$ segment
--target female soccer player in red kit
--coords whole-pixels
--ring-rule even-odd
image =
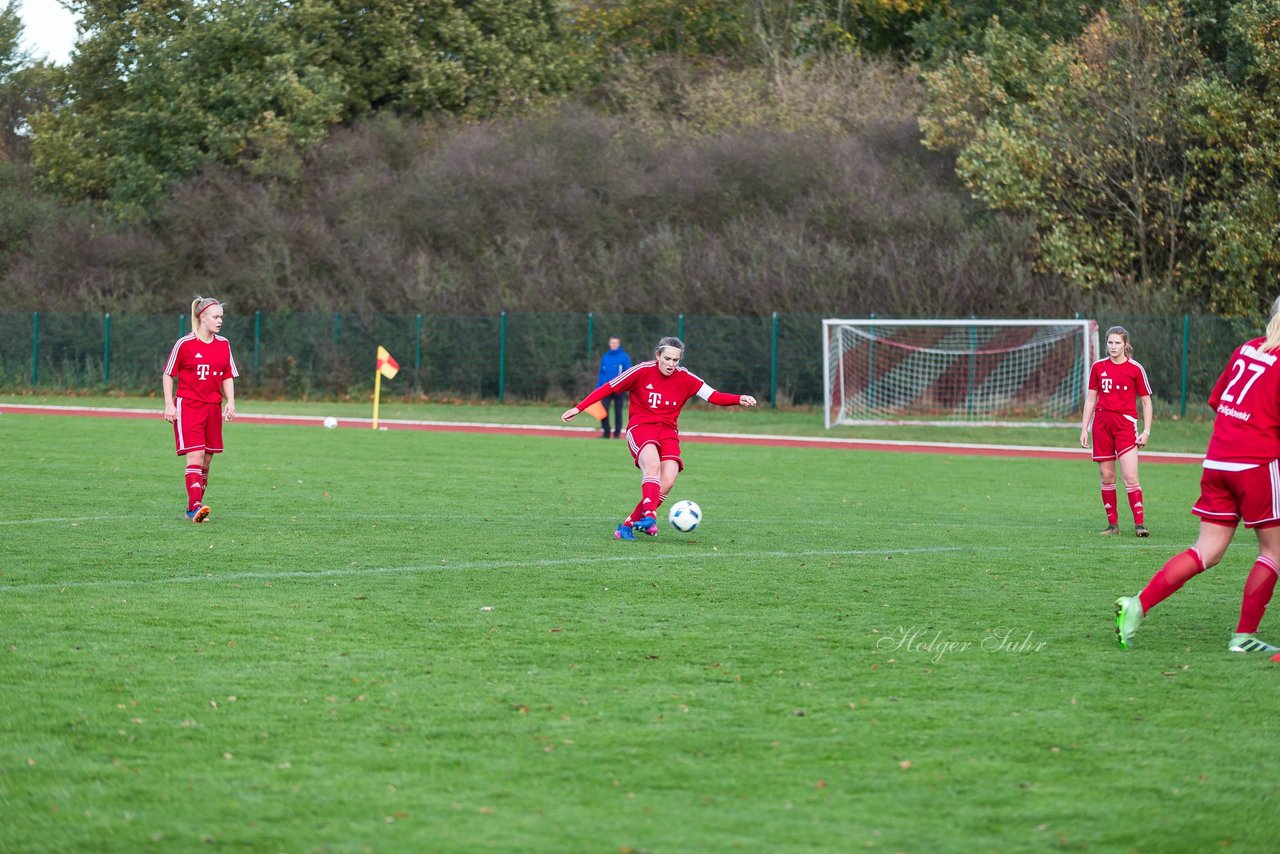
[[[1108,329],[1106,335],[1107,357],[1092,364],[1082,420],[1080,443],[1083,448],[1089,448],[1092,433],[1093,447],[1092,459],[1099,464],[1102,500],[1108,523],[1101,535],[1119,534],[1116,488],[1116,466],[1118,461],[1133,516],[1136,536],[1145,537],[1150,535],[1144,524],[1143,500],[1138,475],[1138,450],[1148,443],[1152,420],[1151,389],[1143,366],[1131,359],[1132,349],[1127,330],[1117,325]],[[1141,402],[1144,429],[1137,433],[1136,402]]]
[[[1200,496],[1190,512],[1200,517],[1199,536],[1193,546],[1169,559],[1137,596],[1118,598],[1116,630],[1120,646],[1128,648],[1145,614],[1196,575],[1220,562],[1240,522],[1256,533],[1259,553],[1244,586],[1239,623],[1227,647],[1232,652],[1274,652],[1278,648],[1253,637],[1275,589],[1280,555],[1280,363],[1280,298],[1273,304],[1265,336],[1243,343],[1233,352],[1208,401],[1216,414],[1203,465]]]
[[[695,396],[719,406],[755,406],[757,402],[753,396],[729,394],[716,391],[698,377],[679,365],[684,353],[684,344],[679,338],[665,337],[658,343],[654,359],[640,363],[597,388],[576,406],[565,411],[561,417],[564,422],[569,422],[585,408],[611,394],[629,392],[630,409],[626,435],[629,450],[642,474],[640,501],[613,533],[616,539],[635,540],[634,530],[657,536],[656,512],[669,494],[682,468],[677,420],[684,404]]]
[[[195,523],[205,522],[211,509],[202,502],[207,488],[212,455],[223,451],[222,420],[231,421],[235,416],[234,381],[238,374],[228,341],[218,334],[222,326],[224,309],[217,299],[196,296],[191,307],[192,333],[180,338],[173,346],[162,375],[165,403],[164,418],[174,425],[177,454],[186,457],[185,482],[187,497],[186,518]],[[174,378],[178,378],[175,396]]]

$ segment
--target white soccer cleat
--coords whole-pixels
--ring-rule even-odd
[[[1271,653],[1280,652],[1280,648],[1260,640],[1249,634],[1237,634],[1233,635],[1228,647],[1228,651],[1234,653],[1249,653],[1258,652]]]
[[[1125,649],[1129,649],[1133,638],[1142,621],[1143,611],[1139,597],[1121,597],[1116,600],[1116,634],[1119,645]]]

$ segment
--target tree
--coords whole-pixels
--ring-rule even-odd
[[[1084,0],[1080,2],[1062,2],[1054,0],[935,0],[910,24],[908,35],[911,52],[928,68],[935,68],[946,60],[972,53],[982,53],[985,33],[994,20],[1005,31],[1027,38],[1042,47],[1077,37],[1085,26],[1104,5],[1103,0]],[[878,0],[887,4],[901,0]]]
[[[921,122],[927,145],[957,151],[957,170],[972,193],[992,207],[1030,215],[1037,226],[1040,263],[1083,289],[1115,294],[1135,287],[1148,297],[1161,292],[1181,303],[1225,314],[1255,314],[1273,298],[1280,265],[1280,53],[1276,39],[1280,0],[1242,0],[1225,14],[1215,0],[1197,0],[1187,5],[1196,17],[1186,18],[1183,6],[1127,0],[1114,16],[1101,11],[1078,37],[1039,51],[1033,40],[994,25],[985,32],[981,51],[955,58],[925,76],[929,102]]]
[[[67,198],[102,201],[120,220],[135,221],[149,217],[175,180],[212,163],[237,166],[254,175],[287,178],[297,172],[300,152],[322,139],[334,125],[382,108],[420,115],[439,110],[485,116],[570,87],[583,66],[557,29],[553,0],[311,0],[283,4],[270,0],[75,0],[82,35],[67,73],[64,102],[34,117],[35,161],[44,181]]]
[[[1223,313],[1252,314],[1275,297],[1275,283],[1280,277],[1280,135],[1280,45],[1275,41],[1280,20],[1280,3],[1275,0],[1246,0],[1235,5],[1221,26],[1221,72],[1203,80],[1189,92],[1188,114],[1202,144],[1189,155],[1205,187],[1205,197],[1195,224],[1196,235],[1205,249],[1205,274],[1196,280],[1196,291],[1205,305]]]
[[[1195,253],[1187,212],[1197,188],[1190,152],[1199,144],[1183,108],[1184,96],[1202,77],[1200,58],[1177,9],[1130,0],[1115,17],[1100,11],[1077,39],[1042,50],[1030,39],[994,25],[986,32],[984,56],[967,55],[925,75],[931,103],[921,123],[927,145],[958,147],[957,171],[973,193],[993,208],[1030,214],[1038,224],[1042,264],[1087,290],[1135,283],[1146,289],[1176,289]]]

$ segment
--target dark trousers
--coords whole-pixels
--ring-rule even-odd
[[[612,402],[614,417],[613,437],[620,437],[624,425],[623,414],[625,394],[612,394],[600,400],[605,409],[605,417],[601,422],[603,435],[608,436],[610,432],[608,411]]]

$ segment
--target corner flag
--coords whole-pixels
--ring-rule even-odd
[[[373,406],[372,429],[377,430],[378,426],[378,414],[380,399],[380,385],[382,377],[393,379],[398,373],[399,365],[384,347],[378,345],[376,357],[375,385]]]
[[[602,422],[606,420],[608,416],[607,410],[601,402],[597,401],[582,411]]]

